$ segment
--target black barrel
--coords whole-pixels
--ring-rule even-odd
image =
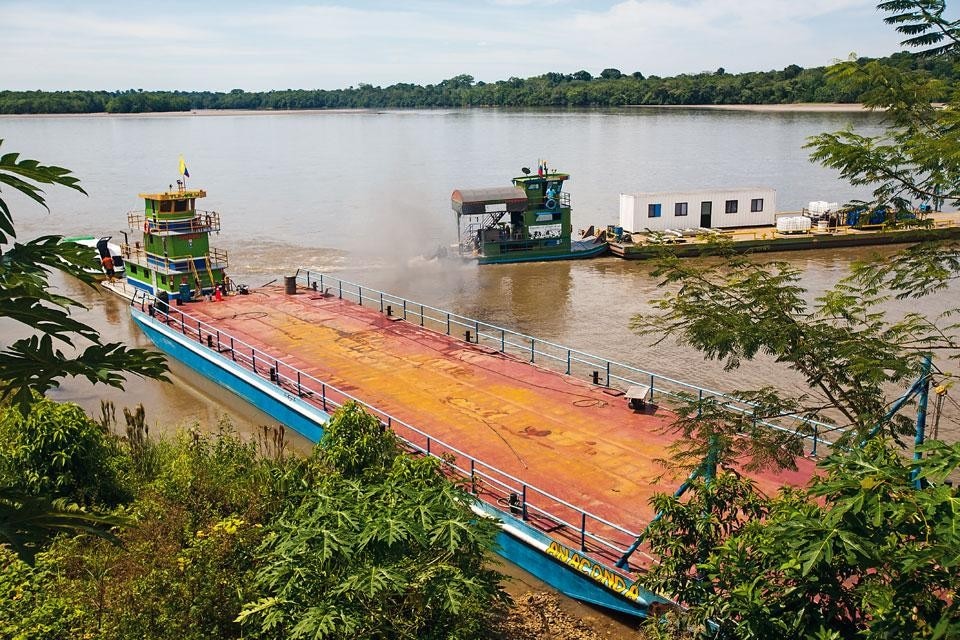
[[[285,288],[285,294],[291,295],[295,294],[297,289],[296,276],[284,276]]]

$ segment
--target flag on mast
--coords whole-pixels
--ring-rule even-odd
[[[189,179],[190,175],[185,162],[184,158],[181,153],[179,157],[179,173],[184,177]]]

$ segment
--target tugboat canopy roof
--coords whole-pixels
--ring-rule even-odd
[[[487,205],[505,205],[507,212],[521,212],[526,209],[528,201],[524,190],[516,187],[493,187],[478,189],[460,189],[454,190],[451,196],[451,205],[454,211],[460,215],[477,215],[485,213]]]

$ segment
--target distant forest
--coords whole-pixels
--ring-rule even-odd
[[[597,77],[583,70],[570,74],[550,73],[525,79],[513,78],[493,83],[475,82],[472,76],[462,75],[428,86],[403,83],[382,87],[366,84],[339,90],[276,90],[256,93],[235,89],[229,92],[124,90],[120,91],[0,91],[0,114],[87,113],[137,113],[183,111],[198,109],[285,110],[296,109],[481,107],[613,107],[629,105],[762,104],[809,102],[859,103],[862,89],[855,80],[827,79],[825,66],[807,69],[792,64],[782,70],[729,74],[722,70],[663,78],[638,72],[626,74],[616,69],[606,69]],[[922,71],[944,81],[944,101],[960,74],[960,69],[943,58],[922,58],[903,51],[878,61],[898,68]],[[863,64],[871,60],[862,58],[856,62]]]

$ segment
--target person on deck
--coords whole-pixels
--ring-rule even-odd
[[[114,262],[111,256],[108,255],[103,257],[101,261],[103,270],[106,274],[109,281],[113,283],[115,276],[115,269]]]

